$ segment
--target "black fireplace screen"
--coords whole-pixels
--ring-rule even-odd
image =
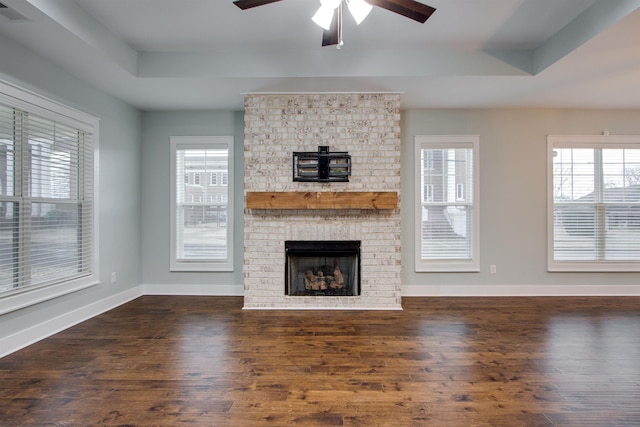
[[[285,241],[286,260],[285,267],[285,294],[292,296],[355,296],[360,295],[360,241]]]

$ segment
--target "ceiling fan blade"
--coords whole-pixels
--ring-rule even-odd
[[[413,0],[367,0],[368,3],[396,13],[419,22],[424,23],[436,10],[436,9]]]
[[[339,21],[338,10],[336,7],[329,31],[328,30],[323,30],[322,46],[338,45],[340,41],[339,26],[338,19]]]
[[[278,2],[282,0],[237,0],[233,2],[233,3],[241,9],[243,10],[272,3]]]

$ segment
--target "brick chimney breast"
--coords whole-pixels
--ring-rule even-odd
[[[245,209],[244,224],[244,308],[251,309],[401,309],[400,205],[393,209]],[[346,93],[282,94],[245,94],[244,191],[249,192],[395,192],[400,197],[400,95],[395,93]],[[285,296],[285,254],[284,243],[288,240],[361,240],[361,294],[357,296],[332,297],[320,296]],[[351,156],[352,168],[349,182],[295,182],[292,178],[292,152],[316,152],[319,146],[329,146],[331,151],[348,152]]]

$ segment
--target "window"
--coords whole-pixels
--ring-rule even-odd
[[[548,195],[549,199],[548,226],[548,271],[640,271],[640,136],[604,136],[548,136]]]
[[[433,152],[431,151],[426,151],[424,154],[423,160],[424,170],[433,170],[434,166],[433,165]]]
[[[96,119],[34,94],[0,82],[0,313],[9,311],[86,287],[98,282],[95,261],[96,233],[94,214],[94,142],[98,124]]]
[[[424,202],[433,202],[434,200],[433,196],[434,192],[434,188],[433,184],[429,183],[426,184],[425,183],[423,187],[424,191]]]
[[[459,183],[457,184],[456,185],[456,200],[459,201],[464,201],[465,197],[464,189],[464,185],[463,183]]]
[[[479,224],[478,201],[478,136],[416,136],[416,228],[419,232],[416,239],[416,271],[479,271]]]
[[[171,271],[233,271],[232,248],[232,220],[233,216],[232,185],[224,186],[216,185],[215,175],[231,173],[233,162],[233,137],[171,137],[171,163],[172,171],[171,194]],[[185,174],[194,175],[193,184],[182,183],[176,178]],[[209,180],[200,180],[201,173],[203,177],[210,176]]]

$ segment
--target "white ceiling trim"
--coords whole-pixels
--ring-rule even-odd
[[[613,54],[599,46],[585,50],[595,38],[601,39],[622,21],[632,15],[639,17],[640,0],[598,0],[555,34],[549,35],[543,43],[532,49],[509,49],[433,47],[386,48],[382,49],[347,47],[339,51],[333,48],[287,49],[280,47],[265,49],[250,45],[244,48],[182,51],[137,51],[72,0],[1,0],[7,5],[28,18],[26,22],[0,26],[0,32],[103,90],[139,108],[147,109],[200,108],[242,108],[241,93],[267,91],[328,91],[361,90],[367,92],[392,91],[403,92],[403,108],[475,108],[483,106],[607,106],[617,104],[606,89],[638,85],[639,59],[622,57],[620,50],[632,48],[630,40]],[[530,0],[485,0],[495,5],[503,3],[514,9],[511,14],[521,19],[533,8],[539,7]],[[627,91],[620,89],[618,98],[623,109],[633,105],[640,109],[640,97],[632,98]],[[592,54],[601,54],[610,60],[606,67],[617,71],[604,74],[605,65],[599,64]],[[482,20],[474,15],[465,19]],[[440,0],[424,1],[435,5]],[[584,93],[585,86],[591,90],[589,94]]]

